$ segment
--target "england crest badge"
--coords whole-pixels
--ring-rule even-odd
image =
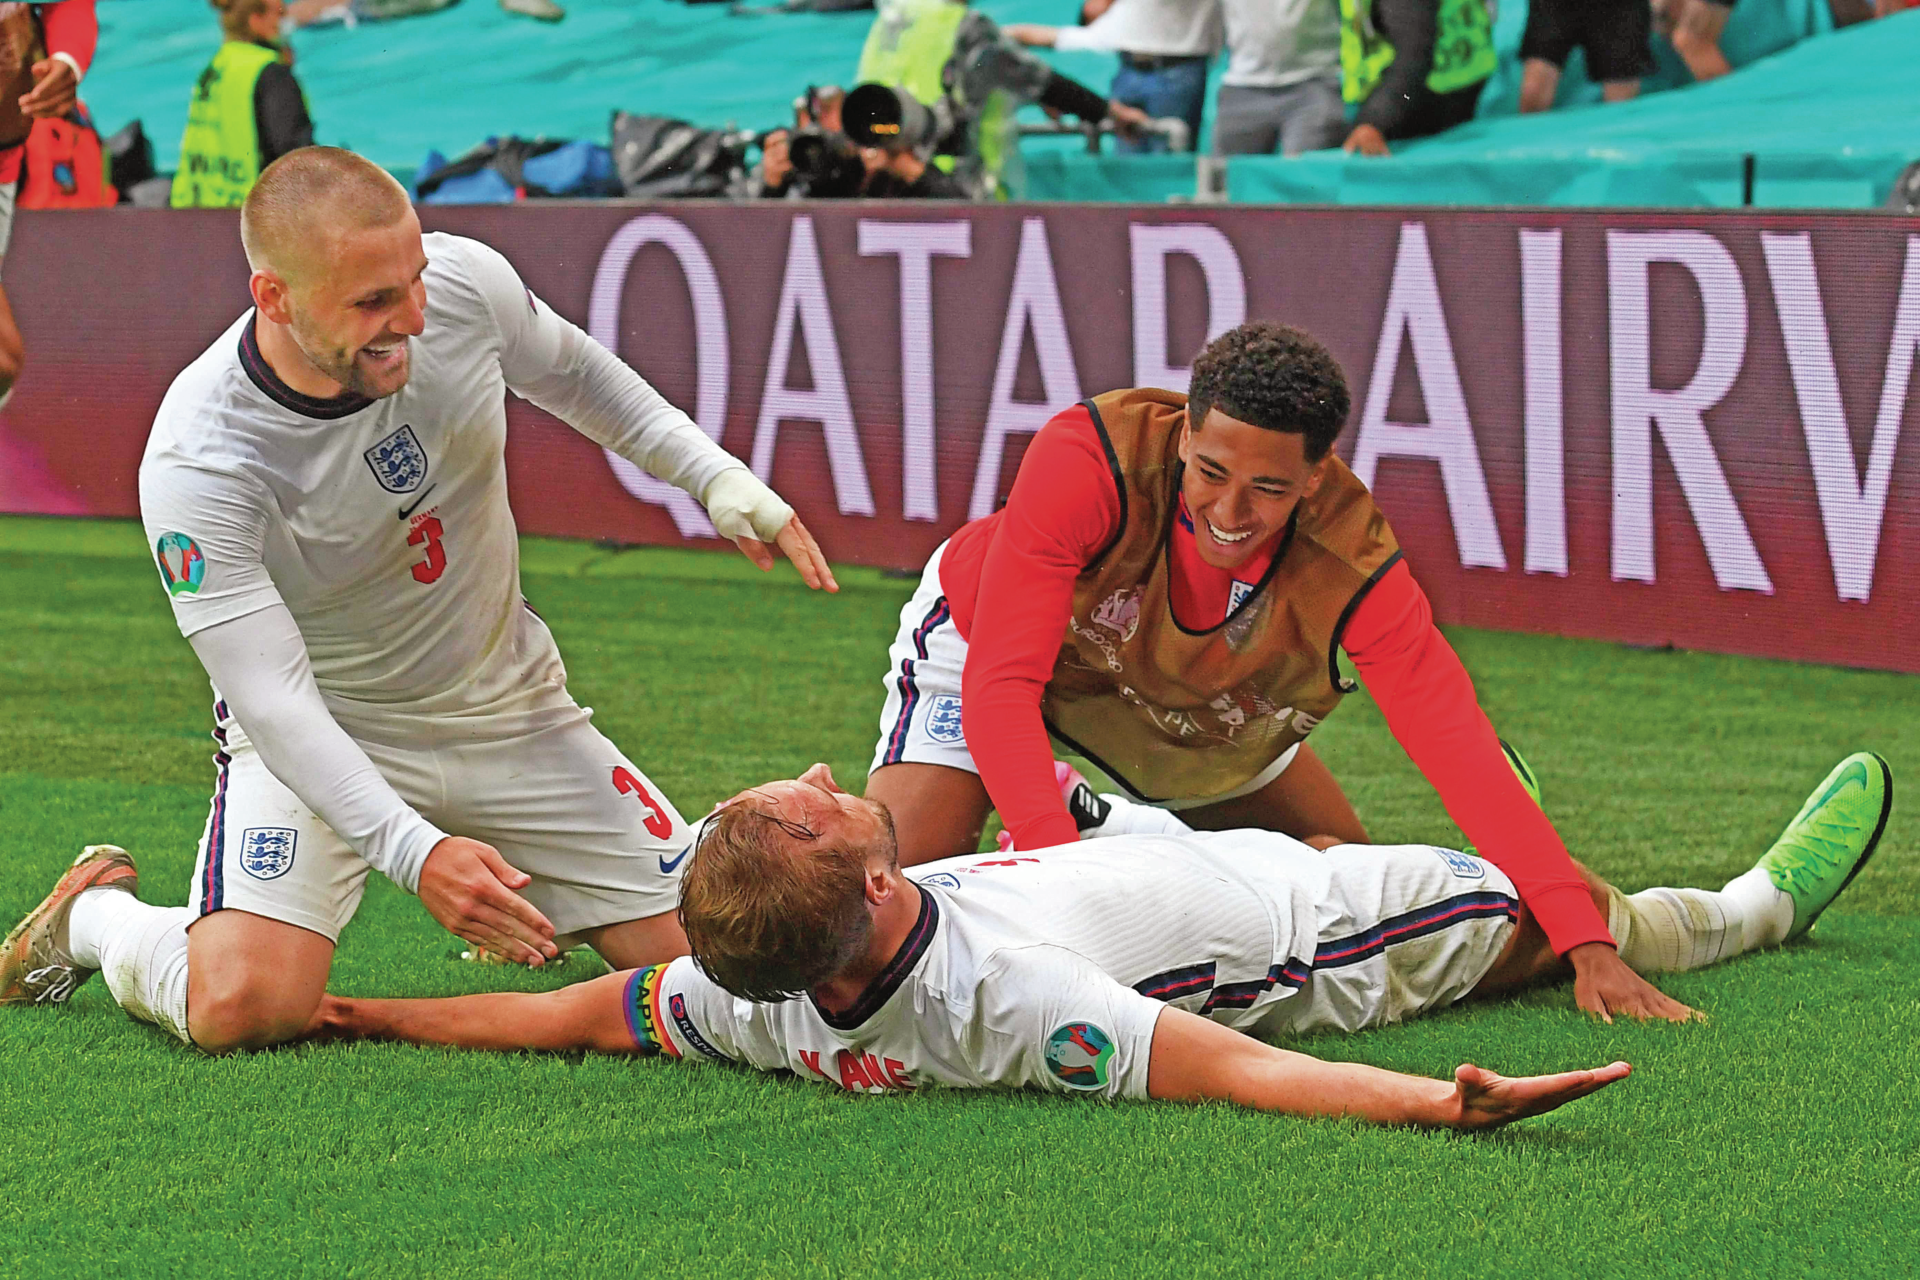
[[[929,701],[925,732],[931,740],[941,743],[956,743],[964,740],[964,734],[961,697],[943,694],[934,697]]]
[[[264,827],[245,829],[242,834],[239,860],[242,868],[248,875],[261,880],[271,880],[285,874],[293,864],[297,842],[297,831],[289,828]]]
[[[377,481],[384,489],[397,494],[411,493],[419,487],[426,477],[429,458],[410,425],[403,426],[364,452],[364,456]]]

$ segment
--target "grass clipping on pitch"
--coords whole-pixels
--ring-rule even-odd
[[[1909,821],[1897,811],[1877,858],[1807,943],[1661,983],[1712,1016],[1703,1026],[1598,1025],[1577,1014],[1564,988],[1306,1048],[1322,1055],[1437,1076],[1464,1060],[1516,1073],[1631,1060],[1632,1080],[1558,1113],[1476,1139],[1258,1116],[1229,1109],[1109,1105],[1068,1098],[948,1093],[868,1098],[726,1068],[546,1055],[469,1055],[385,1045],[297,1048],[210,1062],[119,1013],[96,981],[66,1009],[0,1015],[0,1138],[11,1193],[0,1202],[0,1272],[11,1274],[625,1274],[1198,1275],[1911,1273],[1920,1252],[1920,867]],[[1892,761],[1904,797],[1920,757],[1920,683],[1915,678],[1460,630],[1452,634],[1499,729],[1524,748],[1544,782],[1547,808],[1577,855],[1629,891],[1654,883],[1717,885],[1748,866],[1837,757],[1870,746]],[[824,758],[848,782],[863,777],[876,728],[886,647],[910,584],[852,570],[836,599],[711,555],[528,542],[526,591],[557,633],[578,699],[685,812]],[[136,853],[148,901],[183,903],[211,780],[207,683],[169,616],[135,526],[0,519],[0,916],[24,914],[84,842],[117,841]],[[600,970],[592,960],[547,976],[457,962],[462,945],[377,875],[337,954],[333,987],[347,994],[436,995],[573,980]],[[1455,844],[1459,835],[1360,693],[1314,737],[1377,838]]]

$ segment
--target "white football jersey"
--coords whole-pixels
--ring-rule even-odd
[[[426,235],[426,327],[411,343],[411,377],[402,391],[375,402],[352,396],[321,402],[287,388],[260,357],[250,310],[174,381],[157,416],[140,471],[141,513],[180,628],[187,635],[283,601],[296,621],[329,711],[357,733],[390,720],[517,711],[563,696],[565,672],[550,632],[520,597],[516,528],[507,494],[505,391],[546,387],[563,373],[578,332],[536,299],[501,255],[477,241],[438,233]],[[685,423],[685,417],[628,374],[649,400],[617,428],[635,439],[658,422]],[[712,448],[695,466],[694,492],[735,460]]]
[[[633,974],[627,986],[627,1021],[639,1047],[678,1056],[733,1060],[864,1091],[906,1090],[932,1084],[962,1087],[1031,1087],[1144,1098],[1153,1028],[1168,1003],[1235,1026],[1248,1026],[1307,982],[1318,945],[1317,900],[1326,893],[1327,860],[1306,846],[1274,833],[1243,831],[1173,837],[1117,837],[1014,856],[980,855],[927,864],[907,873],[922,887],[922,914],[895,961],[844,1015],[830,1015],[807,997],[768,1005],[735,998],[707,978],[689,956]]]

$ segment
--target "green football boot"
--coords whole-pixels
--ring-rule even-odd
[[[1758,863],[1776,887],[1794,899],[1794,920],[1787,941],[1805,935],[1819,916],[1855,878],[1873,853],[1883,833],[1891,810],[1893,790],[1889,765],[1875,753],[1859,751],[1836,766]]]

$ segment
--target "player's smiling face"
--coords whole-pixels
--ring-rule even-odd
[[[1231,418],[1214,406],[1197,428],[1190,423],[1182,428],[1178,454],[1183,462],[1182,493],[1195,525],[1195,539],[1202,561],[1218,569],[1233,570],[1242,566],[1284,529],[1298,502],[1317,488],[1326,463],[1306,460],[1303,433],[1267,429]]]
[[[337,234],[313,278],[292,287],[289,293],[290,328],[296,344],[315,369],[346,391],[376,400],[404,388],[410,373],[409,339],[424,330],[426,260],[418,218],[409,210],[402,219],[386,227],[363,228]]]

